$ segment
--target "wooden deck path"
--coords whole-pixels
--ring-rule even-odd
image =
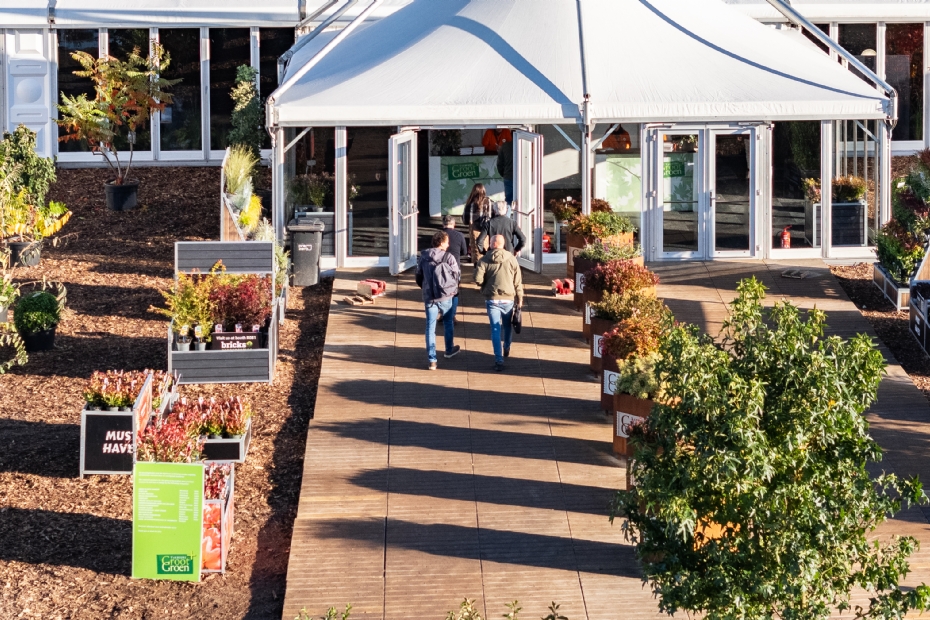
[[[440,620],[465,597],[475,599],[485,618],[501,617],[508,601],[519,599],[525,618],[539,618],[553,599],[570,620],[660,618],[655,601],[640,579],[632,547],[625,543],[619,524],[609,524],[605,508],[615,489],[623,488],[625,472],[610,454],[611,426],[597,404],[598,385],[587,369],[587,349],[580,335],[580,318],[569,302],[552,298],[546,277],[526,274],[529,297],[523,333],[516,337],[505,374],[495,373],[483,300],[473,286],[463,289],[455,340],[464,350],[453,360],[440,359],[438,372],[426,371],[421,294],[410,274],[389,281],[389,294],[370,307],[350,307],[340,302],[364,276],[385,277],[382,272],[341,270],[335,283],[315,413],[309,429],[300,502],[292,541],[283,619],[290,620],[304,607],[317,618],[330,606],[353,605],[352,618]],[[773,298],[789,296],[804,307],[815,303],[828,312],[832,330],[842,335],[870,329],[820,261],[802,264],[812,277],[793,281],[778,275],[787,265],[776,263],[693,263],[656,266],[664,281],[659,292],[677,315],[716,334],[739,278],[754,273],[769,287]],[[872,418],[875,436],[889,451],[882,466],[929,480],[930,470],[923,459],[930,436],[930,406],[899,368],[892,366]],[[930,543],[925,512],[913,508],[882,529],[884,533],[911,533]],[[913,557],[911,582],[930,581],[927,550]]]

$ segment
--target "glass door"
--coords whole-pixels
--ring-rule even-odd
[[[388,174],[389,218],[389,236],[390,274],[396,275],[414,266],[417,258],[417,216],[416,131],[405,131],[391,136],[389,145],[390,167]]]
[[[659,183],[660,224],[658,228],[660,253],[662,258],[702,258],[706,256],[704,203],[703,197],[703,166],[701,160],[703,153],[703,130],[660,133],[661,151],[659,155],[661,179]]]
[[[730,130],[710,130],[709,135],[710,148],[709,167],[709,211],[708,215],[710,248],[713,256],[751,256],[754,245],[754,199],[755,189],[753,155],[755,140],[755,129],[740,129]]]
[[[514,201],[513,210],[518,227],[526,235],[527,241],[518,258],[519,263],[525,268],[538,273],[542,271],[543,195],[542,163],[543,145],[543,137],[538,134],[521,131],[514,131]]]

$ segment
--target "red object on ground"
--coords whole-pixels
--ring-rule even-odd
[[[552,281],[552,287],[554,294],[558,296],[563,295],[569,295],[573,294],[574,286],[574,282],[569,279],[556,279]]]
[[[373,297],[383,295],[386,291],[386,282],[374,279],[367,279],[360,282],[357,288],[358,294]]]

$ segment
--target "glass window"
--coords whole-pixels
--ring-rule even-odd
[[[169,89],[173,96],[173,103],[167,106],[161,115],[160,136],[162,150],[171,151],[202,150],[201,120],[200,63],[200,31],[197,27],[184,29],[159,29],[159,41],[170,56],[170,63],[164,75],[167,79],[181,79],[182,81]]]
[[[820,246],[820,209],[819,191],[821,172],[821,127],[819,121],[775,123],[774,130],[772,169],[772,248],[783,249],[815,248]]]
[[[592,136],[595,141],[604,138],[595,154],[594,189],[593,198],[606,200],[614,211],[622,213],[631,219],[638,228],[640,223],[642,207],[642,165],[640,131],[639,124],[619,124],[614,131],[605,138],[606,132],[612,128],[612,124],[597,124]]]
[[[561,132],[553,125],[539,125],[536,130],[543,135],[544,158],[543,165],[544,197],[544,231],[550,238],[550,242],[553,252],[565,252],[567,247],[567,235],[564,222],[556,222],[550,206],[553,201],[560,201],[568,198],[581,201],[581,171],[580,152],[577,148],[582,142],[582,134],[576,125],[560,125]]]
[[[282,55],[293,45],[295,36],[294,28],[261,28],[259,32],[259,64],[260,82],[259,95],[263,103],[278,86],[277,71],[277,60]],[[263,148],[271,148],[270,137],[266,132]]]
[[[148,29],[108,29],[108,55],[122,61],[126,61],[133,50],[137,49],[139,54],[146,58],[149,51],[150,33]],[[146,151],[151,150],[151,128],[147,123],[146,126],[137,131],[135,151]],[[125,137],[119,136],[115,142],[116,148],[121,151],[129,151],[129,144]]]
[[[349,194],[348,226],[349,230],[348,256],[389,256],[388,203],[389,141],[394,129],[386,127],[348,127],[347,132],[347,163]],[[326,162],[334,157],[332,130],[328,130],[329,134],[324,141],[317,139],[315,143],[316,152],[314,156],[317,169],[322,163],[324,171],[329,169]],[[357,195],[353,196],[352,186],[357,187]],[[319,152],[325,146],[326,152]]]
[[[806,29],[803,29],[803,34],[810,40],[818,47],[825,52],[829,52],[829,47],[814,36]],[[829,24],[813,24],[821,31],[829,37],[830,32],[830,28]]]
[[[72,72],[83,69],[70,55],[77,50],[85,52],[97,58],[99,50],[99,34],[97,29],[64,29],[58,31],[58,91],[70,97],[85,94],[89,99],[94,97],[93,83],[89,79],[76,77]],[[85,152],[90,150],[85,142],[72,141],[59,142],[59,152]],[[59,128],[59,136],[63,132]]]
[[[838,41],[840,45],[853,55],[867,67],[874,72],[876,68],[877,48],[877,29],[876,24],[840,24]],[[854,73],[864,78],[858,71],[852,69]]]
[[[664,134],[662,144],[662,180],[660,186],[662,193],[662,251],[674,253],[695,252],[699,251],[700,213],[700,177],[698,167],[698,154],[703,151],[699,146],[700,134]]]
[[[215,29],[211,28],[209,32],[210,40],[210,148],[214,150],[226,149],[227,144],[227,135],[231,127],[231,115],[233,108],[233,102],[230,93],[235,84],[237,69],[240,65],[251,65],[250,28]]]
[[[898,91],[898,122],[892,133],[892,140],[923,140],[923,135],[924,75],[923,60],[924,24],[888,24],[886,28],[886,80]]]
[[[878,196],[881,149],[877,145],[881,121],[864,120],[860,121],[838,121],[834,123],[835,147],[833,166],[832,221],[829,231],[832,245],[836,247],[849,246],[865,247],[873,244],[878,225],[879,213],[877,201]]]

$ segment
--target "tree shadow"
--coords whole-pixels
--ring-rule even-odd
[[[0,548],[0,560],[23,562],[30,564],[68,566],[86,569],[98,573],[128,576],[132,560],[132,520],[116,519],[81,513],[68,513],[6,507],[0,509],[0,540],[4,541]]]
[[[84,365],[75,363],[78,358],[95,360],[95,368],[101,369],[112,368],[129,369],[162,368],[166,367],[167,347],[167,329],[165,338],[143,337],[128,337],[120,335],[112,335],[105,332],[78,332],[79,336],[57,334],[55,340],[55,348],[50,351],[30,353],[29,360],[25,366],[14,367],[9,373],[13,374],[54,377],[88,378],[89,374]]]
[[[73,424],[46,423],[12,419],[0,418],[0,435],[3,439],[3,448],[0,452],[0,472],[15,472],[46,477],[70,478],[78,475],[80,446],[80,426]]]

